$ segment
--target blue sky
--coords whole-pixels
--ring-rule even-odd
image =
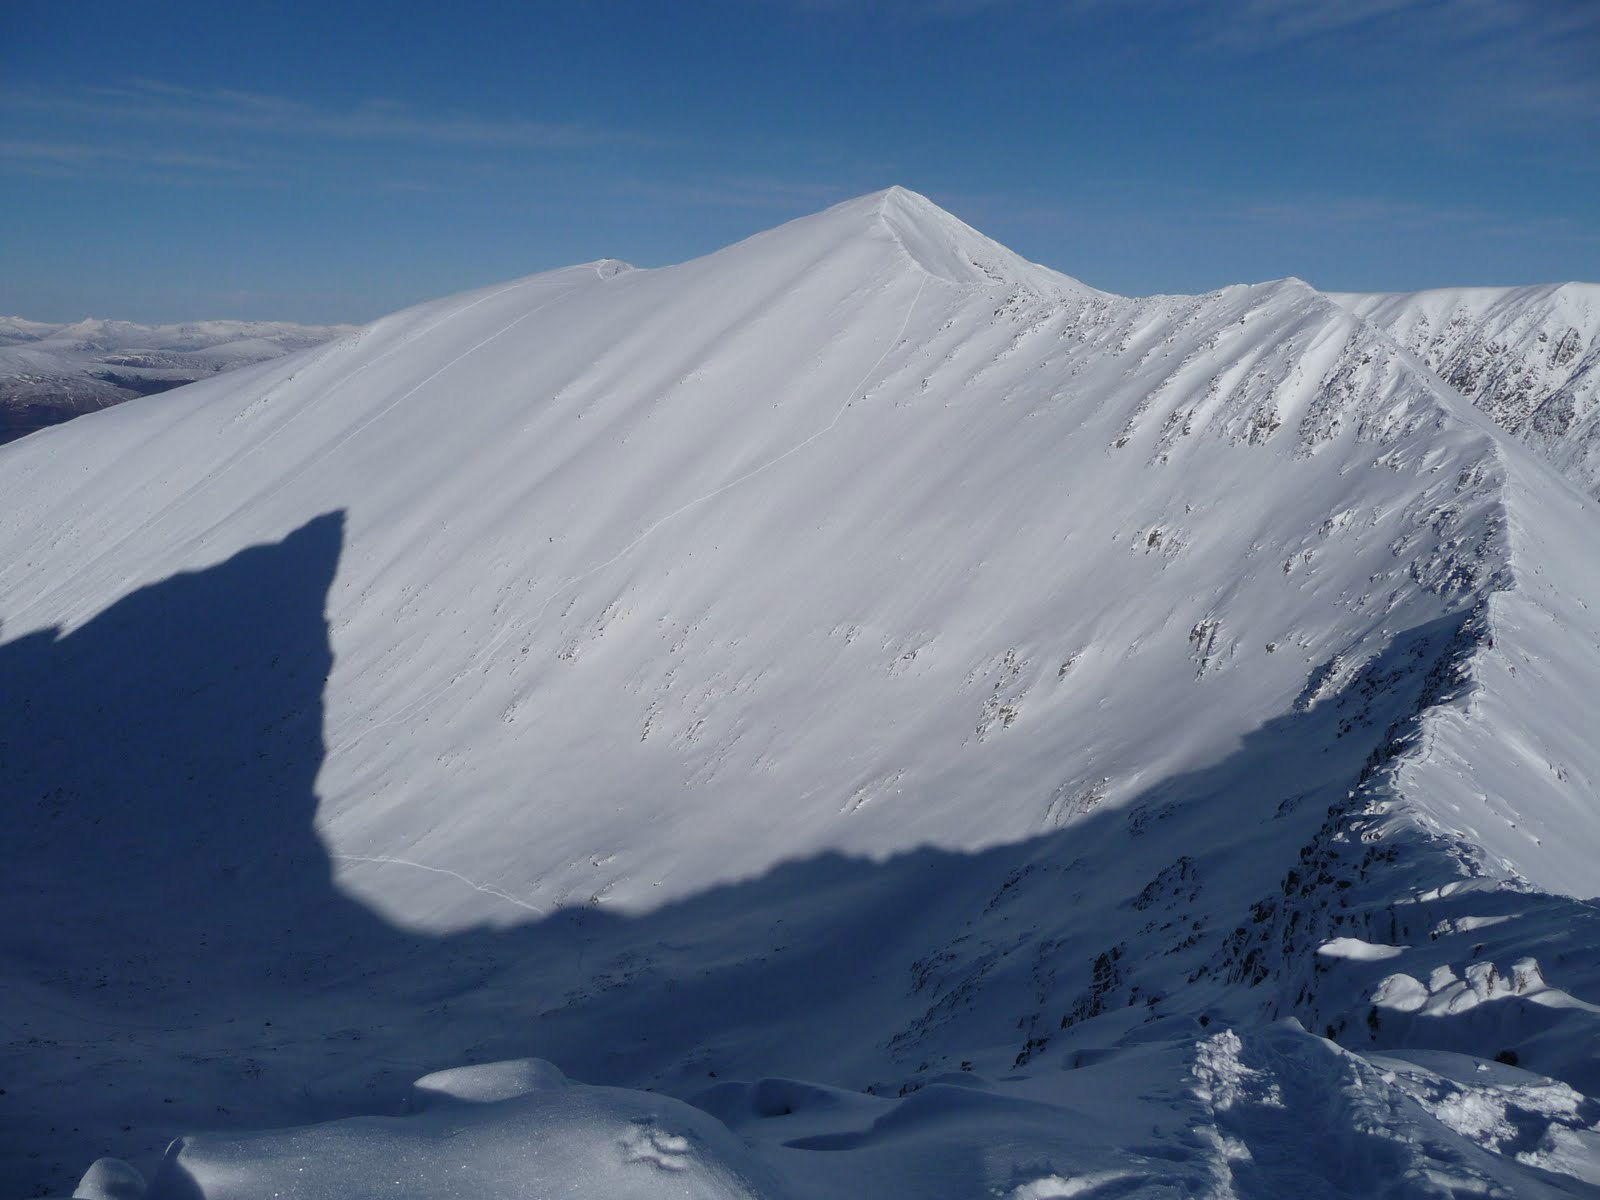
[[[1021,253],[1115,292],[1190,291],[1293,274],[1326,288],[1368,290],[1600,277],[1600,3],[1590,0],[583,0],[548,3],[254,0],[242,4],[5,0],[0,15],[0,311],[59,321],[91,314],[149,321],[211,316],[363,321],[417,300],[574,261],[616,256],[646,266],[677,261],[852,195],[898,183],[922,192]]]

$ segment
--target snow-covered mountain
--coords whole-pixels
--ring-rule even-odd
[[[1593,1195],[1600,1184],[1600,753],[1591,734],[1600,660],[1600,526],[1593,502],[1373,323],[1294,279],[1192,297],[1118,298],[1023,261],[915,194],[890,188],[669,269],[594,262],[419,306],[316,349],[89,416],[0,449],[0,676],[13,691],[0,741],[14,824],[0,881],[7,1076],[8,1183],[64,1187],[99,1153],[155,1168],[150,1197],[663,1195],[865,1197]],[[120,1168],[100,1167],[87,1194],[137,1194]]]
[[[1456,288],[1405,294],[1330,294],[1330,298],[1382,327],[1499,424],[1540,451],[1592,495],[1600,494],[1600,284],[1567,283],[1519,288]]]
[[[157,326],[93,319],[67,324],[51,324],[0,315],[0,444],[35,430],[139,396],[168,390],[221,372],[315,346],[354,331],[352,326],[311,326],[274,322],[208,321]]]

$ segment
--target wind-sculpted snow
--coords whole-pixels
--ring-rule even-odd
[[[237,1137],[200,1137],[178,1141],[168,1151],[146,1194],[152,1200],[193,1200],[197,1197],[257,1197],[265,1187],[286,1200],[360,1196],[436,1200],[441,1196],[563,1197],[617,1200],[680,1196],[696,1200],[764,1200],[784,1195],[771,1175],[723,1125],[683,1102],[633,1091],[573,1085],[546,1063],[510,1063],[441,1073],[418,1081],[413,1112],[401,1117],[357,1117],[306,1128]],[[479,1077],[488,1073],[498,1085],[485,1097]],[[505,1087],[512,1073],[524,1078]]]
[[[1116,298],[1024,261],[899,189],[854,201],[681,266],[645,271],[602,260],[401,312],[318,351],[84,418],[0,450],[0,676],[25,686],[0,733],[17,819],[3,984],[17,1018],[1,1112],[23,1135],[8,1178],[62,1188],[98,1154],[129,1159],[159,1195],[412,1194],[643,1187],[687,1144],[704,1194],[977,1196],[1592,1195],[1596,1170],[1596,752],[1587,731],[1600,650],[1594,507],[1379,328],[1293,279],[1192,297]],[[404,1117],[416,1077],[500,1061],[448,1106]],[[337,1162],[405,1162],[394,1183]]]
[[[1600,284],[1569,283],[1516,288],[1459,288],[1404,294],[1339,294],[1329,297],[1379,326],[1427,363],[1446,383],[1466,396],[1503,428],[1534,447],[1591,495],[1600,494]]]

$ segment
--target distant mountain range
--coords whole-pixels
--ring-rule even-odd
[[[288,323],[221,320],[150,326],[121,321],[90,319],[68,324],[53,324],[0,315],[0,442],[139,396],[165,391],[206,377],[316,346],[352,330],[355,326],[313,326]]]

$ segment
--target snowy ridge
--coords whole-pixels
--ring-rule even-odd
[[[1042,296],[1079,297],[1104,295],[1069,277],[1026,260],[971,228],[918,194],[897,186],[856,202],[877,205],[879,217],[914,264],[934,277],[956,284],[986,287],[1025,287]]]
[[[1591,495],[1600,490],[1600,284],[1567,283],[1516,288],[1456,288],[1405,294],[1334,294],[1332,298],[1385,329],[1500,425],[1541,452]]]
[[[154,1175],[149,1196],[254,1196],[338,1187],[389,1196],[436,1195],[456,1167],[433,1149],[438,1120],[471,1132],[475,1189],[646,1195],[665,1180],[714,1196],[1328,1195],[1587,1194],[1596,1181],[1594,787],[1600,768],[1585,718],[1600,659],[1594,508],[1385,332],[1294,279],[1190,297],[1116,298],[1021,261],[915,195],[891,188],[668,269],[588,264],[418,306],[312,352],[91,416],[0,450],[0,671],[28,697],[0,730],[21,818],[0,882],[13,911],[51,914],[48,941],[23,923],[0,936],[0,986],[21,1017],[7,1063],[23,1138],[58,1155],[62,1187],[94,1153],[122,1153]],[[441,1118],[410,1081],[458,1068]],[[401,1180],[334,1162],[405,1160]],[[529,1139],[551,1152],[530,1185]]]

